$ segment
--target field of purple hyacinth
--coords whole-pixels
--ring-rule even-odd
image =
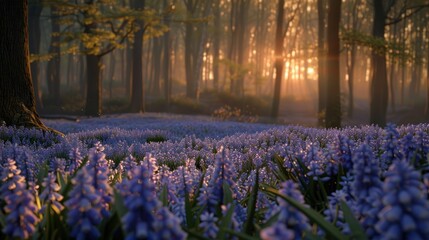
[[[372,126],[350,127],[339,130],[331,130],[290,126],[221,122],[204,119],[163,115],[127,115],[83,120],[76,122],[57,120],[44,121],[47,125],[65,133],[64,137],[35,130],[0,126],[0,229],[0,239],[244,239],[427,239],[429,235],[429,166],[428,162],[429,144],[429,124],[379,127]]]

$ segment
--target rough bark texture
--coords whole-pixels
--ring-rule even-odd
[[[18,1],[0,0],[0,32],[8,34],[0,34],[0,121],[9,125],[13,125],[38,128],[47,131],[54,131],[44,126],[41,122],[35,108],[34,93],[30,71],[29,52],[28,29],[28,4],[27,0]]]
[[[275,54],[276,58],[274,66],[275,66],[276,76],[274,88],[274,94],[273,98],[272,107],[271,118],[278,118],[280,98],[281,86],[281,82],[283,78],[283,69],[284,65],[283,52],[283,46],[284,36],[283,32],[284,26],[284,0],[279,0],[278,3],[277,18],[276,35],[275,42]]]
[[[132,92],[130,110],[133,112],[144,112],[144,103],[143,78],[142,65],[143,67],[142,58],[143,36],[144,34],[143,29],[144,23],[141,19],[139,22],[141,29],[135,33],[135,37],[133,45],[133,50],[132,55],[133,53],[132,64]],[[145,1],[141,1],[135,0],[133,3],[133,9],[144,9]]]
[[[388,102],[388,88],[387,77],[386,60],[385,53],[379,53],[373,50],[372,54],[373,74],[370,89],[370,123],[378,125],[382,127],[386,125],[386,117]],[[379,0],[374,0],[374,11],[373,32],[373,36],[384,40],[386,15],[383,6],[383,2]]]
[[[328,78],[327,85],[327,94],[326,117],[325,119],[327,128],[336,128],[341,127],[341,115],[340,92],[340,67],[339,56],[340,52],[339,35],[339,25],[341,18],[341,0],[329,0],[328,21],[328,44],[327,67],[327,74]]]

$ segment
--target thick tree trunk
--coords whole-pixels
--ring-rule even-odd
[[[372,53],[373,77],[372,78],[370,90],[370,123],[378,125],[382,127],[386,126],[386,117],[388,102],[388,88],[387,77],[386,60],[385,53],[379,53],[374,50],[373,49]],[[378,0],[374,0],[374,11],[373,32],[373,36],[380,39],[384,40],[386,15],[384,11],[383,2]]]
[[[281,86],[281,82],[283,78],[283,70],[284,66],[283,51],[283,46],[284,36],[283,32],[284,26],[284,6],[285,0],[278,0],[277,18],[276,22],[277,24],[276,28],[275,49],[275,65],[274,63],[276,73],[276,77],[274,87],[274,93],[272,105],[271,117],[275,119],[278,117],[279,111],[280,98]]]
[[[339,25],[341,18],[341,0],[329,0],[328,21],[328,44],[327,67],[327,76],[329,76],[327,83],[327,94],[326,117],[326,128],[337,128],[341,127],[341,115],[340,92],[340,62],[339,56],[340,52],[339,35]]]
[[[318,16],[318,122],[319,126],[324,126],[324,122],[326,111],[326,90],[327,92],[326,86],[325,59],[325,29],[326,31],[325,22],[325,0],[317,0]]]
[[[40,54],[40,41],[41,37],[40,20],[40,16],[43,9],[42,3],[38,2],[29,6],[29,27],[30,53],[35,54]],[[43,108],[43,104],[41,98],[41,92],[39,88],[39,81],[40,65],[39,61],[35,61],[31,63],[31,73],[33,82],[35,102],[37,111],[40,112]]]
[[[0,32],[8,34],[0,34],[0,91],[0,121],[8,125],[14,125],[28,127],[33,127],[49,131],[54,131],[44,126],[40,120],[35,107],[34,93],[30,71],[29,52],[28,25],[28,0],[16,1],[1,0],[0,5]]]
[[[86,55],[87,82],[86,107],[85,112],[87,116],[92,116],[97,117],[101,115],[102,111],[102,87],[100,74],[101,64],[101,58],[96,55]]]
[[[142,61],[142,57],[143,37],[144,33],[143,29],[144,23],[141,19],[139,22],[141,29],[135,33],[135,37],[133,45],[132,74],[132,94],[130,108],[131,112],[145,112],[144,103],[144,92],[143,75],[142,68],[143,64]],[[145,6],[145,0],[135,0],[133,3],[133,8],[139,10],[143,10]]]

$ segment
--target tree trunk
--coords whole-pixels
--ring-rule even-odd
[[[172,85],[171,84],[172,82],[170,78],[170,56],[171,48],[170,31],[168,31],[164,34],[163,41],[164,46],[163,67],[164,91],[164,96],[168,107],[170,105],[171,97],[171,89]],[[164,23],[169,29],[170,25],[170,17],[168,14],[165,18],[165,21]],[[167,0],[164,0],[163,4],[165,9],[169,7],[168,4]]]
[[[38,128],[47,131],[54,131],[44,126],[36,112],[33,86],[30,72],[29,51],[28,26],[28,4],[27,0],[20,1],[2,1],[0,5],[0,32],[8,34],[0,34],[0,68],[0,105],[0,121],[8,125],[13,125]]]
[[[40,54],[40,41],[41,37],[40,20],[40,16],[43,9],[42,3],[38,2],[29,6],[29,20],[28,25],[29,23],[30,51],[31,54]],[[43,104],[41,98],[41,92],[39,88],[39,79],[40,65],[39,61],[35,61],[31,63],[31,73],[33,82],[35,102],[37,111],[40,112],[43,108]]]
[[[341,0],[329,0],[328,21],[328,44],[327,67],[327,76],[329,76],[327,83],[327,94],[326,117],[326,128],[337,128],[341,127],[341,115],[340,92],[340,62],[339,56],[340,52],[339,35],[339,26],[341,18]]]
[[[194,31],[192,23],[186,23],[185,32],[186,30],[185,37],[185,61],[186,83],[186,95],[187,97],[192,99],[196,99],[195,83],[194,74],[194,63],[195,59],[193,59],[193,54],[194,46],[193,48],[195,31]]]
[[[275,57],[276,55],[275,61],[274,68],[275,66],[276,75],[274,87],[274,93],[272,105],[271,117],[274,119],[278,118],[280,101],[281,86],[281,82],[283,78],[283,69],[284,65],[283,52],[283,46],[284,36],[283,32],[284,26],[284,6],[285,0],[279,0],[278,3],[276,26],[275,49]]]
[[[326,30],[325,23],[325,0],[317,0],[318,16],[318,122],[319,126],[324,126],[324,120],[326,112],[326,94],[327,88],[325,68],[325,28]]]
[[[386,117],[388,102],[388,86],[387,79],[386,60],[385,53],[379,53],[374,50],[372,52],[372,57],[373,75],[371,83],[370,94],[370,123],[378,125],[383,128],[386,124]],[[374,0],[374,11],[373,32],[373,36],[380,39],[384,40],[386,15],[384,9],[382,1],[378,0]]]
[[[131,112],[145,112],[144,105],[144,90],[142,66],[143,66],[142,59],[143,36],[144,34],[143,28],[144,24],[143,20],[139,20],[140,27],[141,27],[139,31],[135,33],[135,38],[133,43],[133,47],[132,74],[132,94],[130,108]],[[133,8],[143,10],[145,6],[145,0],[133,0]]]
[[[214,7],[213,11],[214,17],[214,24],[213,45],[213,87],[215,91],[219,91],[219,72],[220,48],[221,38],[220,36],[222,32],[221,17],[221,13],[220,6],[221,5],[217,4]]]
[[[87,82],[86,107],[85,112],[87,116],[92,116],[97,117],[101,115],[102,111],[102,87],[100,74],[101,64],[101,58],[96,55],[86,55]]]
[[[151,95],[158,98],[160,94],[160,89],[161,89],[160,85],[161,71],[162,51],[162,47],[163,47],[162,43],[161,38],[154,38],[152,39],[153,43],[153,47],[152,51],[153,51],[152,57],[153,71],[152,82],[153,82],[151,91]]]
[[[59,47],[60,39],[59,34],[60,30],[60,26],[58,22],[57,15],[55,7],[51,7],[51,17],[52,15],[51,21],[52,29],[51,44],[49,50],[50,53],[54,54],[54,56],[48,63],[47,71],[48,81],[48,90],[49,94],[50,102],[53,106],[59,107],[61,105],[60,96],[60,63],[61,59],[60,50],[60,45]]]

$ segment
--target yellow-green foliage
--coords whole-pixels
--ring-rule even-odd
[[[59,17],[58,21],[61,25],[63,30],[59,33],[53,34],[60,34],[61,38],[62,53],[82,54],[97,55],[101,56],[117,48],[122,48],[125,40],[133,41],[135,31],[143,28],[145,31],[145,38],[156,37],[165,33],[168,29],[162,23],[162,16],[152,9],[134,10],[114,0],[101,0],[88,3],[78,1],[74,2],[63,0],[51,0],[44,2],[54,8]],[[49,60],[52,56],[47,55],[38,57],[34,56],[33,59],[38,60]]]

